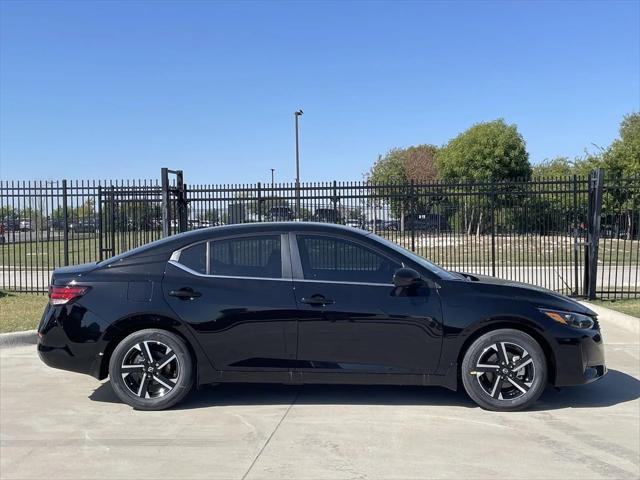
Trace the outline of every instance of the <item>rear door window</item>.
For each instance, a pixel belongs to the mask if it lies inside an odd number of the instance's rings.
[[[264,235],[262,236],[240,237],[210,242],[210,252],[209,275],[260,278],[282,278],[281,235]]]

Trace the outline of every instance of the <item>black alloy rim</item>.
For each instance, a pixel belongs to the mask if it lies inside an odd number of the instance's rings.
[[[535,365],[532,358],[525,348],[513,342],[496,342],[483,350],[471,374],[476,375],[479,385],[486,394],[495,400],[512,400],[526,395],[535,380]]]
[[[175,352],[168,346],[158,341],[141,341],[129,349],[125,355],[121,367],[121,373],[123,381],[128,390],[135,396],[146,399],[152,399],[165,396],[174,389],[179,379],[180,365]]]

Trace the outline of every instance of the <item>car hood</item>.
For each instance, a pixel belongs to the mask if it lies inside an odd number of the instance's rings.
[[[596,313],[580,303],[566,296],[548,289],[530,284],[483,275],[473,274],[460,272],[456,272],[463,276],[474,284],[487,289],[495,294],[527,300],[539,307],[543,307],[574,312],[596,317]]]

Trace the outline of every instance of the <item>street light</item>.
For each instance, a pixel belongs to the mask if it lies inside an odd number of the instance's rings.
[[[269,169],[271,170],[271,184],[273,190],[274,188],[274,173],[275,169],[273,168]]]
[[[299,153],[299,117],[303,115],[303,111],[300,109],[294,113],[295,121],[295,138],[296,146],[295,144],[296,162],[296,214],[300,217],[300,176]]]

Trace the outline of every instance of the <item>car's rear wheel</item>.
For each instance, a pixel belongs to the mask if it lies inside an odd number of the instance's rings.
[[[115,392],[122,401],[139,410],[161,410],[171,407],[184,398],[193,385],[193,368],[191,356],[187,346],[179,336],[163,330],[153,329],[145,329],[133,333],[122,340],[116,347],[110,359],[109,368],[110,381]]]
[[[512,411],[526,409],[536,401],[545,389],[547,381],[547,366],[544,353],[538,342],[528,334],[514,329],[500,329],[486,333],[474,341],[465,354],[461,368],[461,373],[464,386],[469,396],[482,408],[497,411]]]

